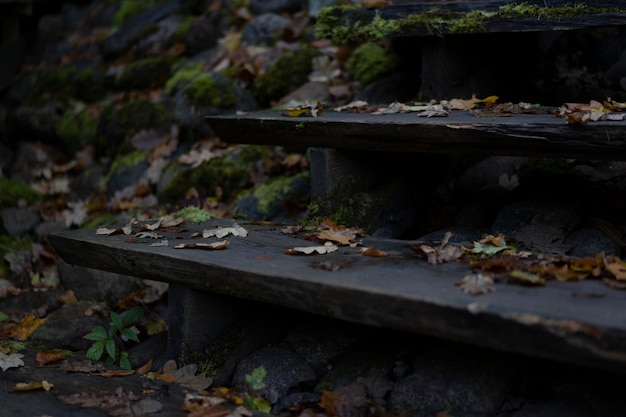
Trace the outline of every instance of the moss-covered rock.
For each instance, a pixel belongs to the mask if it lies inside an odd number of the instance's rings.
[[[177,58],[164,56],[166,57],[150,57],[131,62],[118,75],[115,83],[117,88],[126,90],[133,89],[143,89],[148,88],[154,83],[169,77],[171,73],[171,69]]]
[[[212,107],[220,109],[225,109],[234,107],[237,102],[237,91],[233,81],[216,73],[201,73],[192,79],[182,88],[182,92],[194,107]]]
[[[183,217],[187,223],[199,223],[210,220],[213,216],[207,211],[203,209],[196,206],[187,206],[171,214],[173,218]]]
[[[138,150],[131,152],[118,154],[112,163],[106,176],[102,178],[100,188],[105,189],[109,195],[113,195],[115,191],[122,189],[127,186],[134,184],[145,171],[148,167],[147,161],[150,154],[150,150]]]
[[[0,208],[17,206],[20,200],[24,200],[27,203],[31,203],[42,198],[42,195],[28,185],[21,181],[8,179],[4,177],[0,177]]]
[[[365,86],[375,81],[392,72],[396,64],[396,58],[379,45],[373,42],[366,42],[355,49],[346,64],[346,68],[351,77]]]
[[[191,63],[179,66],[167,82],[165,86],[166,91],[171,93],[175,91],[180,86],[188,84],[192,80],[203,72],[203,63],[198,62]]]
[[[306,206],[309,202],[310,196],[310,176],[308,171],[291,176],[286,175],[270,179],[265,183],[253,189],[243,192],[237,199],[234,204],[238,207],[238,213],[248,218],[257,219],[272,220],[279,216],[283,217],[291,215],[291,208]]]
[[[171,112],[161,104],[154,103],[147,99],[138,99],[119,105],[114,104],[107,107],[102,111],[98,128],[98,133],[94,145],[97,154],[113,156],[122,153],[126,153],[133,150],[130,140],[132,136],[144,129],[158,129],[169,125],[173,120],[173,116]]]
[[[300,49],[286,53],[274,63],[266,73],[258,77],[255,81],[252,90],[253,95],[257,101],[261,106],[268,106],[271,102],[279,99],[290,92],[293,89],[299,87],[307,81],[312,68],[312,59],[319,55],[318,51],[309,47],[301,47]]]
[[[171,177],[170,181],[163,185],[158,195],[160,202],[175,204],[185,198],[186,191],[193,186],[201,196],[214,196],[218,187],[221,188],[224,198],[228,199],[237,191],[251,185],[250,177],[251,167],[244,163],[231,153],[224,156],[212,159],[195,168],[181,170],[177,172],[182,167],[170,166],[163,175]]]
[[[97,131],[98,123],[97,117],[88,109],[82,104],[78,104],[72,108],[65,111],[60,120],[56,123],[55,130],[58,139],[63,146],[66,152],[71,153],[78,151],[94,140]]]
[[[104,95],[106,90],[104,69],[100,66],[94,64],[87,67],[67,67],[51,68],[46,70],[38,71],[32,78],[32,88],[28,96],[25,101],[28,103],[36,103],[40,101],[42,96],[49,97],[51,96],[60,98],[75,99],[91,102],[101,99]]]
[[[123,0],[119,8],[114,17],[113,21],[114,27],[121,27],[127,22],[134,17],[151,8],[155,6],[166,2],[168,0]]]

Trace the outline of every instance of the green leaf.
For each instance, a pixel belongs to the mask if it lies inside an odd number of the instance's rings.
[[[106,339],[108,340],[104,341],[104,346],[107,353],[111,358],[115,359],[116,357],[117,352],[116,351],[116,347],[115,343],[113,339]]]
[[[97,341],[88,349],[86,353],[86,357],[93,360],[99,360],[102,356],[104,352],[104,341]]]
[[[2,321],[8,318],[8,317],[9,316],[4,313],[0,311],[0,321]]]
[[[130,370],[132,369],[132,365],[129,359],[128,354],[128,353],[124,351],[120,353],[120,357],[119,364],[122,369]]]
[[[137,335],[133,330],[129,328],[125,328],[120,332],[122,336],[126,337],[127,339],[132,340],[136,342],[139,342],[138,336]]]
[[[253,390],[259,390],[265,388],[264,378],[266,377],[267,373],[263,365],[259,367],[254,369],[251,374],[245,375],[245,380],[250,386]]]
[[[124,326],[121,316],[117,313],[112,311],[110,313],[110,318],[112,322],[112,327],[110,328],[114,328],[116,330],[121,330]]]
[[[270,404],[264,399],[260,397],[251,396],[246,393],[244,399],[244,405],[250,408],[269,414],[271,410]]]
[[[144,314],[144,309],[141,307],[137,306],[132,308],[125,313],[124,312],[123,318],[123,322],[124,326],[122,327],[126,327],[131,324],[134,323],[141,318]]]
[[[90,333],[89,333],[82,337],[89,340],[97,341],[100,341],[105,340],[109,338],[105,329],[101,326],[95,326]]]
[[[490,244],[484,244],[474,240],[474,246],[471,250],[472,255],[477,255],[481,258],[487,258],[492,256],[502,251],[509,249],[514,249],[514,247],[509,245],[505,246],[497,246]]]

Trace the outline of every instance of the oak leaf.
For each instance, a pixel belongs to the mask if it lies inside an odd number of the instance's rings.
[[[0,368],[4,371],[10,368],[23,366],[25,365],[21,358],[25,357],[23,354],[15,353],[7,354],[0,352]]]
[[[455,283],[456,286],[459,286],[460,290],[465,293],[471,295],[479,295],[495,291],[495,284],[493,278],[487,275],[478,273],[464,276],[463,278]]]

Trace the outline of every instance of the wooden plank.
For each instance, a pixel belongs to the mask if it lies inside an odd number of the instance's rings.
[[[554,1],[533,0],[525,1],[526,5],[536,6],[542,11],[553,9],[553,15],[538,16],[515,13],[503,13],[500,8],[506,5],[516,5],[522,2],[502,1],[460,1],[442,2],[404,1],[391,6],[376,8],[336,8],[320,14],[317,24],[322,37],[329,36],[338,26],[346,37],[342,42],[348,42],[368,34],[378,37],[421,36],[439,36],[449,34],[523,32],[561,30],[570,30],[599,27],[623,26],[626,22],[626,2],[592,1],[583,2],[587,8],[575,12],[571,10],[573,3],[566,1]],[[488,13],[479,17],[475,15],[470,18],[466,14],[477,11]],[[569,7],[569,11],[554,9],[562,6]],[[396,24],[381,24],[380,22],[394,22]],[[374,30],[366,29],[373,24]]]
[[[626,292],[610,288],[595,279],[573,282],[549,281],[545,287],[533,288],[499,283],[495,292],[476,297],[462,293],[453,283],[470,271],[464,264],[429,265],[410,250],[406,241],[365,238],[363,245],[373,245],[393,255],[385,258],[372,258],[357,254],[354,248],[344,247],[329,255],[309,256],[284,255],[285,248],[310,245],[308,241],[285,235],[271,228],[250,225],[247,238],[230,238],[230,247],[220,251],[151,247],[146,243],[127,243],[124,236],[99,236],[92,230],[75,230],[52,235],[50,239],[56,251],[68,263],[187,286],[195,289],[226,294],[359,323],[445,338],[503,350],[574,362],[615,371],[626,372]],[[218,224],[225,226],[231,221],[215,221],[190,226],[184,235],[163,233],[172,243],[191,242],[190,233]],[[332,266],[342,267],[333,272]]]
[[[540,157],[626,160],[626,121],[613,121],[591,122],[581,125],[568,125],[563,119],[551,114],[523,114],[510,117],[476,117],[465,111],[454,111],[447,117],[418,117],[416,113],[395,114],[375,116],[368,113],[346,113],[327,111],[318,117],[298,118],[283,116],[280,111],[267,110],[244,115],[220,115],[207,117],[208,123],[223,141],[234,143],[310,147],[322,147],[370,151],[439,153],[461,153]]]

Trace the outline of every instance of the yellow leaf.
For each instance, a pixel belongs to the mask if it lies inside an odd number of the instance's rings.
[[[26,340],[40,325],[46,321],[46,318],[36,318],[33,314],[29,314],[20,321],[20,322],[12,332],[11,336],[16,339],[22,341]]]

